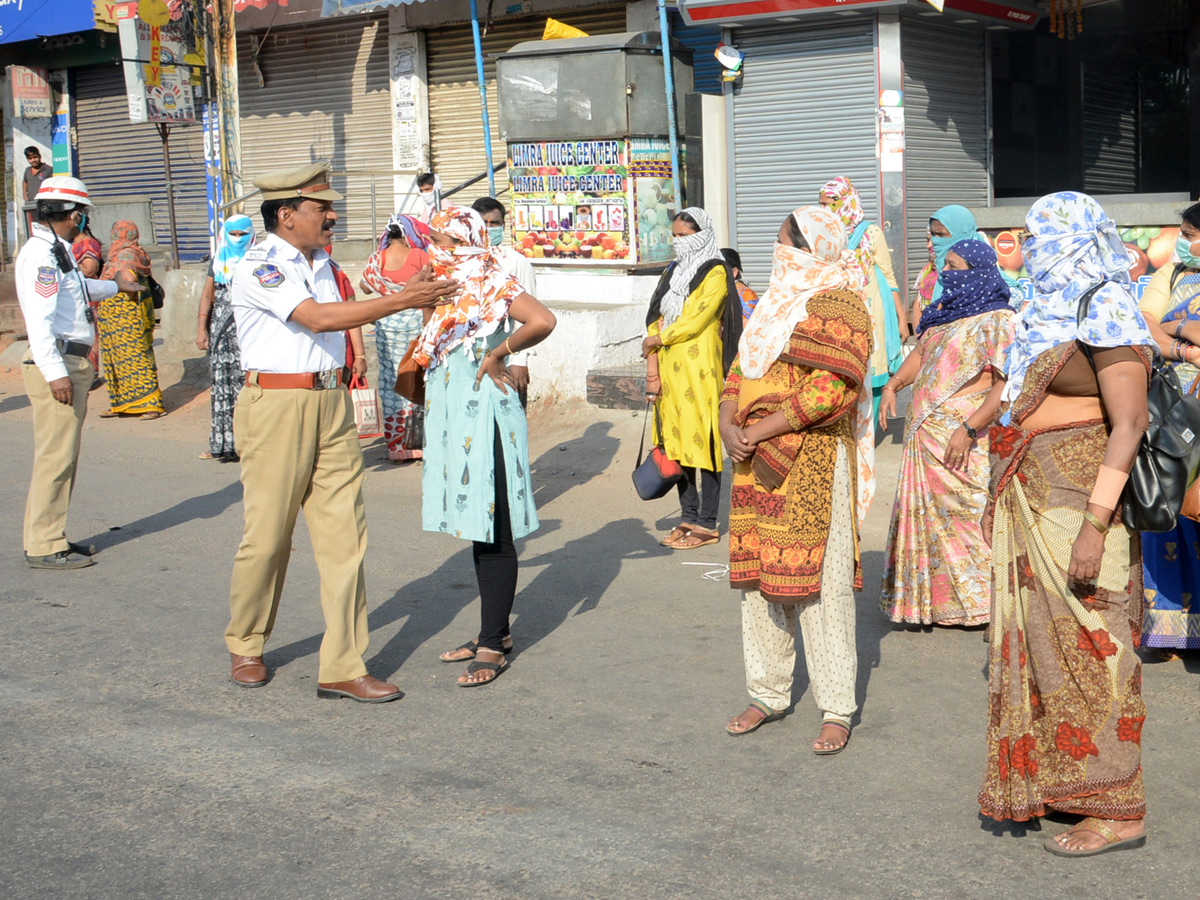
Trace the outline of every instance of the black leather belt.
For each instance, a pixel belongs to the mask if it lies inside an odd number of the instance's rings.
[[[87,358],[91,351],[91,345],[76,341],[67,341],[60,339],[56,339],[55,343],[60,352],[64,355],[70,355],[83,358]]]

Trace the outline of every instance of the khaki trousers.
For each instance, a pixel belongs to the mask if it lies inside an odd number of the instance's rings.
[[[23,541],[25,553],[31,556],[45,556],[67,550],[66,520],[77,469],[81,431],[86,414],[88,392],[96,373],[86,358],[64,355],[63,359],[73,386],[73,403],[69,407],[56,401],[45,378],[27,352],[22,370],[26,391],[31,403],[34,428],[34,462],[25,513]]]
[[[786,709],[790,704],[795,657],[795,634],[798,621],[804,646],[805,660],[815,702],[825,717],[839,719],[848,724],[857,708],[855,697],[856,671],[853,517],[856,513],[846,452],[839,447],[832,493],[832,520],[823,565],[820,599],[802,604],[780,604],[767,601],[758,590],[744,592],[742,604],[743,644],[747,686],[752,701],[768,714]]]
[[[319,655],[319,682],[350,681],[367,673],[363,659],[368,643],[367,609],[363,566],[367,537],[362,488],[364,465],[348,391],[342,388],[330,390],[266,389],[250,384],[241,389],[234,411],[235,440],[241,457],[245,529],[233,566],[231,590],[231,619],[225,634],[228,650],[237,655],[260,656],[274,626],[290,557],[292,535],[299,510],[303,507],[320,579],[321,601],[326,627]]]

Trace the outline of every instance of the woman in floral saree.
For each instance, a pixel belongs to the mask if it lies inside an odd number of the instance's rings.
[[[112,407],[100,417],[131,416],[152,420],[165,414],[152,344],[155,314],[149,289],[137,294],[119,293],[100,302],[98,317],[104,371]],[[131,281],[136,280],[146,286],[151,273],[151,261],[139,242],[139,233],[135,223],[123,219],[112,226],[107,262],[101,274],[103,279],[112,279],[120,271]]]
[[[1140,543],[1120,517],[1120,497],[1148,419],[1146,393],[1152,339],[1129,288],[1131,262],[1112,221],[1090,196],[1063,191],[1037,201],[1026,217],[1029,237],[1022,248],[1036,294],[1018,316],[999,426],[991,432],[992,506],[983,524],[993,550],[993,592],[986,772],[979,802],[985,816],[1022,822],[1053,810],[1087,817],[1073,827],[1046,840],[1045,848],[1056,855],[1081,856],[1141,846],[1145,841],[1140,741],[1145,714],[1136,646],[1141,610]],[[1081,295],[1097,284],[1082,325],[1075,321]]]
[[[999,408],[1004,358],[1014,332],[1009,289],[997,269],[995,252],[982,241],[970,239],[955,243],[947,254],[946,268],[940,275],[945,288],[938,302],[924,312],[917,346],[883,388],[879,427],[895,414],[897,390],[913,383],[913,396],[905,429],[901,468],[887,546],[881,598],[882,611],[894,622],[971,626],[988,622],[991,591],[991,554],[979,528],[987,500],[989,466],[987,429]]]

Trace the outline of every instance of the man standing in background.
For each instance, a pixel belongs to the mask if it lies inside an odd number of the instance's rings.
[[[51,166],[42,162],[40,150],[32,145],[25,148],[24,154],[28,164],[23,177],[23,197],[25,204],[35,198],[43,182],[54,174]]]

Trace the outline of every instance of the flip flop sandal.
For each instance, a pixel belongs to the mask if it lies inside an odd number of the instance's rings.
[[[713,544],[719,543],[720,539],[719,533],[711,533],[693,529],[691,532],[670,545],[674,549],[679,549],[684,550],[695,549]],[[695,543],[686,543],[684,542],[695,539]]]
[[[447,663],[457,663],[474,659],[478,646],[477,640],[471,640],[447,652],[452,653],[463,650],[470,650],[471,656],[448,659],[444,658],[444,654],[439,656],[440,660]],[[506,648],[502,647],[502,651],[505,656],[510,655],[513,650],[513,645]]]
[[[477,660],[468,665],[467,674],[469,675],[482,670],[489,670],[495,673],[491,678],[483,681],[477,681],[457,682],[458,686],[464,688],[482,686],[492,683],[499,678],[502,673],[508,669],[510,664],[506,661],[499,663],[486,662]]]
[[[215,455],[209,451],[205,451],[198,455],[198,459],[203,460],[211,460],[219,458]]]
[[[681,524],[677,526],[670,532],[666,538],[659,541],[660,545],[671,547],[678,541],[687,536],[692,530],[691,526]]]
[[[1061,857],[1088,857],[1112,851],[1141,848],[1145,843],[1146,837],[1145,833],[1132,837],[1123,839],[1109,826],[1099,819],[1089,817],[1062,834],[1074,833],[1082,831],[1096,834],[1106,842],[1092,849],[1070,850],[1059,845],[1055,836],[1046,839],[1043,846],[1048,852]]]
[[[119,417],[120,413],[117,412],[110,409],[104,412],[101,412],[97,415],[101,418],[112,418]]]
[[[751,733],[766,723],[781,720],[785,715],[787,711],[774,711],[768,714],[758,707],[752,705],[750,708],[762,713],[762,717],[754,724],[750,727],[744,730],[738,730],[734,729],[728,724],[725,729],[726,733],[732,736],[743,736]]]
[[[827,726],[832,726],[844,730],[846,734],[846,741],[839,746],[834,748],[814,749],[814,754],[824,756],[830,756],[835,755],[843,751],[849,743],[851,732],[851,728],[842,722],[837,720],[827,719],[822,722],[822,730]]]

